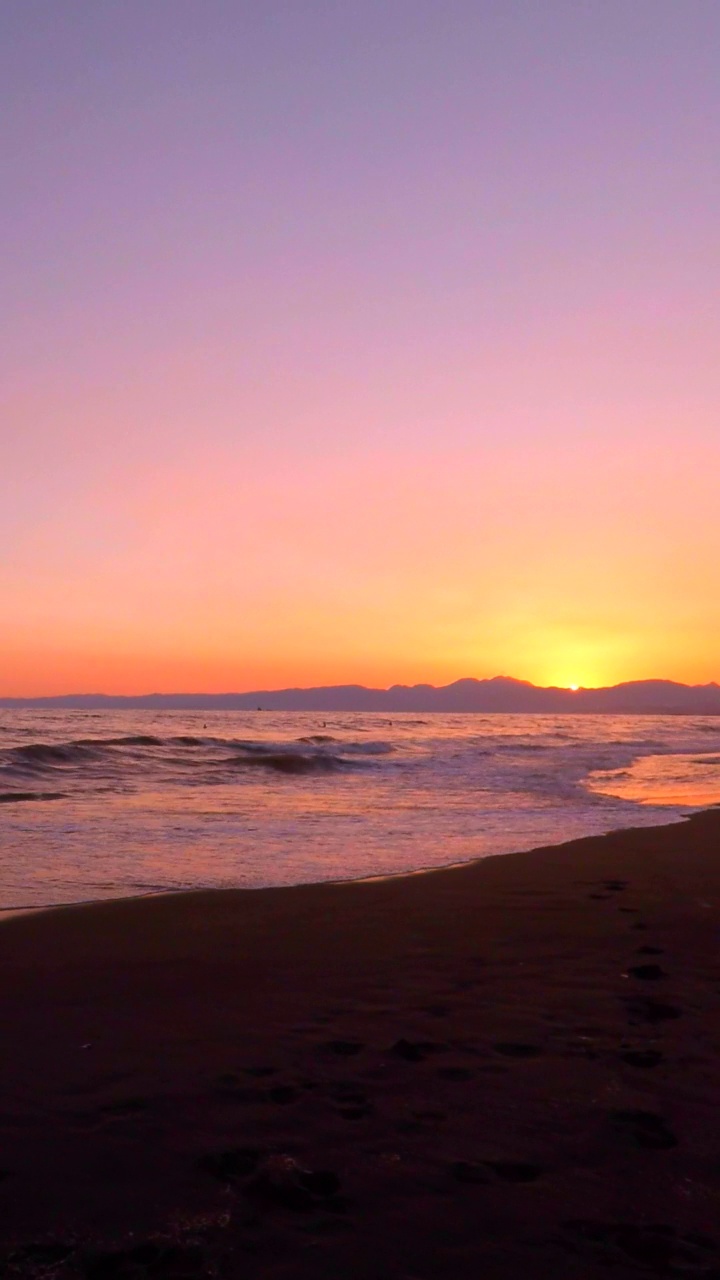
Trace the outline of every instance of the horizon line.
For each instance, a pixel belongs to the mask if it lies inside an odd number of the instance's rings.
[[[213,698],[244,697],[293,692],[312,692],[324,690],[356,689],[371,692],[387,693],[394,689],[423,689],[444,690],[463,683],[485,684],[503,681],[523,685],[541,691],[554,691],[570,693],[596,692],[640,684],[667,684],[689,689],[701,689],[718,687],[718,681],[712,680],[694,684],[666,677],[641,677],[598,686],[584,685],[537,684],[524,678],[505,675],[497,675],[489,677],[463,676],[444,684],[435,685],[427,681],[418,681],[411,684],[397,682],[384,686],[367,685],[354,681],[321,685],[287,685],[271,688],[226,689],[217,691],[197,690],[181,690],[163,691],[155,689],[144,692],[112,693],[97,690],[85,691],[70,691],[52,694],[42,693],[8,694],[0,692],[0,702],[46,701],[73,698],[133,699],[162,698]]]

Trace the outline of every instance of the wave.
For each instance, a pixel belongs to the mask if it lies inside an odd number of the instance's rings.
[[[165,740],[161,738],[151,735],[133,735],[107,739],[91,739],[81,740],[80,745],[116,746],[122,746],[126,745],[131,746],[160,746],[164,745]]]
[[[277,742],[263,742],[222,738],[201,738],[190,735],[175,735],[164,738],[147,734],[93,739],[82,739],[54,744],[37,741],[0,752],[0,776],[21,778],[77,775],[97,778],[121,770],[129,775],[140,769],[144,754],[148,768],[164,770],[169,767],[189,771],[201,781],[207,770],[255,766],[287,774],[322,774],[360,767],[360,762],[344,759],[345,755],[380,755],[394,750],[391,744],[383,742],[349,742],[333,752],[327,748],[336,740],[327,735],[314,735],[308,739],[304,750]]]
[[[279,772],[296,775],[300,774],[337,772],[352,767],[350,763],[337,756],[326,753],[310,755],[291,751],[283,752],[270,750],[233,757],[224,763],[238,766],[267,768]]]
[[[213,740],[206,740],[186,735],[164,738],[151,735],[129,735],[120,737],[104,738],[88,738],[56,744],[37,742],[5,749],[2,754],[9,765],[35,769],[44,767],[57,768],[80,764],[106,756],[116,760],[123,754],[117,748],[165,748],[175,746],[199,747],[213,744]],[[217,740],[218,745],[229,745],[221,740]]]
[[[59,792],[0,792],[0,804],[16,803],[34,801],[45,801],[65,798],[65,793]]]
[[[180,735],[164,738],[153,735],[139,734],[105,738],[83,738],[56,744],[37,742],[8,749],[14,754],[42,760],[69,759],[75,755],[101,751],[109,747],[136,746],[161,747],[173,744],[192,746],[201,746],[214,742],[225,745],[225,739],[206,739],[185,735]]]
[[[96,755],[95,747],[81,741],[55,745],[43,743],[34,743],[11,749],[10,754],[15,761],[32,765],[64,766]]]
[[[131,735],[102,739],[81,739],[76,745],[93,747],[120,746],[138,746],[161,747],[173,744],[192,746],[204,746],[208,740],[188,735],[177,735],[164,738],[153,735],[142,734],[140,735]]]
[[[344,742],[330,735],[309,735],[298,739],[299,742],[310,745],[318,745],[322,746],[329,743],[336,743],[338,751],[344,754],[356,754],[377,755],[390,754],[396,752],[396,747],[392,744],[383,740],[358,742],[352,741]]]

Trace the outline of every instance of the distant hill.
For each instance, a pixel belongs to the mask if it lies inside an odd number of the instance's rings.
[[[544,688],[506,676],[480,680],[465,678],[440,688],[425,683],[412,686],[394,685],[387,689],[373,689],[358,685],[347,685],[217,694],[155,694],[132,696],[85,694],[38,698],[0,698],[0,707],[89,709],[220,710],[273,710],[331,712],[547,713],[720,714],[720,686],[716,683],[694,686],[663,680],[633,681],[605,688],[572,690],[555,687]]]

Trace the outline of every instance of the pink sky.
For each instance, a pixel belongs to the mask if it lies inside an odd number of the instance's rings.
[[[127,0],[120,6],[6,0],[0,13],[0,112],[6,190],[0,232],[7,273],[0,367],[0,694],[215,690],[359,680],[369,684],[509,673],[542,683],[599,684],[651,675],[698,681],[720,678],[720,534],[716,489],[720,467],[719,90],[715,62],[720,23],[716,0],[532,3],[528,0],[403,0],[352,5]]]

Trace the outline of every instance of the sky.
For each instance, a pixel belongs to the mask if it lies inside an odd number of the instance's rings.
[[[353,682],[381,685],[508,674],[543,684],[601,685],[650,676],[698,683],[720,678],[720,376],[720,4],[715,0],[59,0],[4,0],[0,8],[0,254],[4,263],[0,323],[0,694],[229,690]]]

